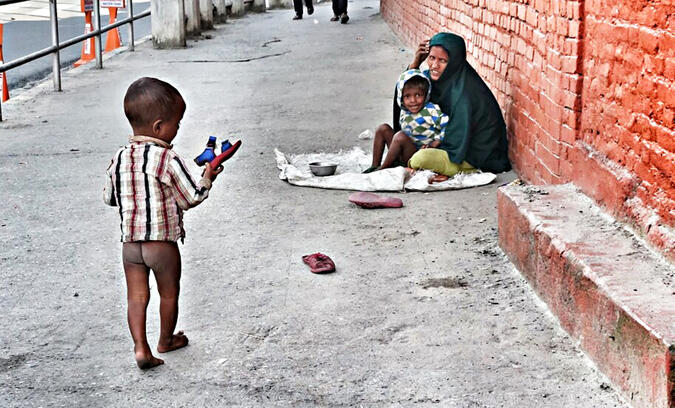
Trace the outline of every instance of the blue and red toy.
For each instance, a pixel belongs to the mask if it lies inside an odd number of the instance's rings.
[[[221,147],[221,153],[216,156],[215,151],[216,142],[217,138],[214,136],[209,136],[205,150],[193,160],[198,166],[202,166],[209,162],[212,168],[216,168],[231,157],[232,157],[241,145],[241,139],[232,144],[227,140],[223,141]]]
[[[206,146],[205,150],[199,155],[194,159],[195,163],[199,166],[203,166],[207,162],[211,162],[216,156],[214,151],[216,144],[216,136],[209,136]]]

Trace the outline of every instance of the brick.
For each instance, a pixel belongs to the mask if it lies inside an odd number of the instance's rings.
[[[576,130],[573,128],[567,125],[561,125],[561,141],[571,145],[575,142],[577,136],[576,134]]]
[[[668,52],[670,57],[674,56],[675,50],[675,33],[669,32],[671,31],[668,31],[660,33],[658,46],[660,50],[664,52]]]
[[[639,30],[638,39],[638,44],[646,53],[651,54],[655,53],[659,46],[659,36],[656,32],[645,27],[641,27]]]
[[[578,112],[569,109],[565,109],[563,113],[563,124],[564,124],[572,128],[576,128],[577,127],[577,123],[579,116]]]
[[[551,173],[555,174],[559,174],[560,166],[560,158],[547,149],[539,140],[535,144],[535,148],[534,150],[539,162],[545,166]]]
[[[632,169],[635,176],[640,178],[643,185],[656,183],[655,175],[650,165],[644,161],[648,162],[648,158],[645,160],[641,158],[637,161],[632,163]],[[650,201],[648,192],[644,198]]]
[[[549,9],[552,13],[558,15],[560,14],[561,6],[562,1],[558,0],[551,0],[550,2]],[[564,1],[566,0],[562,0]]]
[[[526,12],[526,16],[525,21],[532,27],[537,27],[538,25],[538,19],[539,15],[535,9],[531,7],[528,7]]]
[[[547,17],[546,32],[551,33],[555,33],[556,31],[556,19],[554,15],[548,15]]]
[[[667,108],[665,106],[657,118],[660,122],[660,126],[675,127],[675,108]],[[675,131],[674,136],[675,139]]]
[[[536,0],[532,3],[534,3],[534,9],[539,12],[544,12],[548,11],[548,6],[544,0]]]
[[[660,248],[666,248],[671,250],[667,254],[673,254],[675,247],[672,246],[673,242],[672,236],[667,232],[671,232],[666,228],[658,228],[661,226],[656,224],[656,228],[652,228],[648,233],[649,242]],[[659,196],[655,204],[657,210],[657,214],[664,220],[675,218],[674,216],[675,201],[668,196],[669,190],[659,190],[657,194]]]
[[[675,175],[675,156],[671,153],[664,151],[650,151],[650,162],[654,167],[662,172],[666,175]],[[662,185],[666,183],[658,183]]]
[[[639,77],[636,89],[640,94],[646,97],[650,97],[654,94],[656,89],[656,85],[652,77],[642,75],[644,76]]]
[[[656,85],[657,98],[668,106],[668,107],[675,108],[675,84],[671,83],[667,83],[664,81],[659,81]]]
[[[580,40],[575,38],[565,38],[563,47],[562,48],[562,52],[566,55],[577,55],[579,54],[580,46]]]
[[[659,4],[659,7],[654,7],[654,5],[648,5],[641,10],[637,17],[637,23],[643,26],[654,26],[665,27],[667,20],[668,13],[664,12],[664,6],[666,6],[665,1],[664,4]],[[669,4],[672,6],[672,3]]]
[[[628,129],[632,132],[638,134],[642,138],[647,140],[651,140],[655,138],[654,131],[649,118],[643,114],[635,113],[635,119],[632,123],[632,126]]]
[[[579,20],[581,19],[581,15],[582,5],[581,1],[568,1],[567,5],[568,7],[568,13],[567,17],[571,18],[575,20]]]
[[[664,60],[664,64],[663,75],[668,78],[675,78],[675,57],[671,57]]]
[[[560,125],[559,125],[552,121],[550,121],[546,127],[546,131],[542,131],[538,139],[541,143],[551,154],[557,158],[556,169],[556,175],[560,167],[560,161],[562,150],[562,145],[559,140],[560,138]],[[549,132],[552,128],[556,132]]]
[[[513,151],[517,153],[511,154],[511,157],[514,157],[513,164],[515,169],[517,169],[519,175],[525,180],[530,181],[534,179],[535,175],[534,163],[536,162],[534,155],[531,151],[523,148],[519,149]]]
[[[579,61],[577,56],[561,56],[561,71],[563,72],[572,74],[579,73],[579,69],[578,64]]]
[[[564,79],[565,83],[564,82],[563,88],[569,91],[580,95],[582,91],[584,83],[584,79],[581,75],[573,74],[564,75]]]
[[[526,16],[527,8],[526,6],[522,4],[518,4],[517,7],[516,16],[517,16],[519,20],[525,20]]]
[[[575,168],[573,164],[567,158],[570,146],[565,144],[563,146],[563,156],[566,158],[560,162],[560,168],[561,176],[563,180],[562,183],[566,183],[571,181],[574,173],[575,172]]]
[[[654,139],[658,144],[660,146],[670,152],[675,154],[675,131],[666,127],[658,127],[654,129]]]
[[[558,16],[556,17],[555,18],[555,30],[554,32],[559,35],[564,37],[568,36],[568,20],[563,17]]]
[[[632,71],[632,75],[628,76],[630,77],[632,84],[640,71],[641,71],[644,59],[644,54],[637,49],[633,48],[629,48],[624,54],[624,64],[621,64],[627,69]]]
[[[581,22],[578,20],[569,20],[568,25],[568,31],[567,36],[576,39],[581,38],[581,34],[580,30],[581,26]]]
[[[563,106],[566,108],[571,109],[575,111],[580,112],[582,107],[582,100],[580,94],[565,90],[562,91],[563,97]]]

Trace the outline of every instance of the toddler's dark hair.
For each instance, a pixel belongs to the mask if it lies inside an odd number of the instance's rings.
[[[420,89],[426,95],[428,91],[429,87],[429,81],[419,75],[415,75],[406,81],[403,88],[407,88]]]
[[[182,113],[180,109],[184,109],[184,103],[181,95],[177,89],[170,84],[155,78],[147,77],[142,77],[131,84],[128,89],[124,98],[124,108],[125,114],[132,127],[139,127],[152,124],[158,119],[167,120],[177,114]]]

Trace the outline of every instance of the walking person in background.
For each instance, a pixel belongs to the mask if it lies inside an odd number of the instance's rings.
[[[334,16],[329,21],[337,21],[339,20],[342,24],[346,24],[349,20],[349,16],[347,14],[347,8],[348,0],[332,0],[332,5]]]
[[[296,13],[294,17],[293,16],[293,20],[298,20],[302,19],[303,15],[303,9],[302,0],[293,0],[295,12]],[[305,0],[305,3],[307,10],[308,15],[312,15],[314,11],[313,5],[312,4],[312,0]]]

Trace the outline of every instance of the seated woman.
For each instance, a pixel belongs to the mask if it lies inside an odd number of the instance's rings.
[[[408,166],[414,169],[427,169],[450,178],[460,171],[470,171],[476,168],[485,171],[497,173],[510,170],[505,124],[500,107],[490,89],[466,60],[466,46],[462,37],[449,33],[439,33],[432,37],[430,41],[420,44],[410,68],[417,69],[425,59],[429,67],[428,75],[431,80],[431,90],[430,101],[440,106],[442,112],[450,117],[444,132],[444,137],[438,146],[421,149],[414,153],[408,162]],[[376,132],[376,137],[389,139],[400,130],[399,119],[401,112],[394,96],[394,128],[380,126]]]

